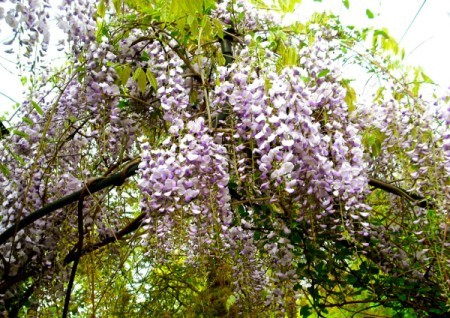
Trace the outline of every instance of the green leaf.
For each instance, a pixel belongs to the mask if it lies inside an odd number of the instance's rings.
[[[425,83],[434,84],[434,81],[422,71],[420,74],[422,78]]]
[[[301,310],[300,311],[300,316],[303,317],[310,317],[310,316],[312,312],[310,307],[308,306],[302,306]]]
[[[33,121],[27,117],[22,117],[22,121],[31,126],[32,124],[33,126]]]
[[[238,206],[238,212],[241,218],[242,217],[247,217],[248,215],[248,213],[243,205],[239,205],[241,206]]]
[[[350,113],[354,111],[355,108],[356,94],[355,90],[348,84],[348,81],[346,81],[342,83],[342,85],[346,90],[346,95],[344,99],[348,106],[348,110]]]
[[[374,29],[374,36],[380,36],[380,35],[385,38],[388,39],[390,38],[386,30],[385,29],[381,30],[380,29],[376,29],[375,31]]]
[[[142,61],[149,61],[150,59],[149,55],[148,55],[147,51],[143,51],[139,59]]]
[[[136,69],[133,75],[133,80],[137,82],[139,90],[143,93],[145,92],[147,84],[147,79],[146,74],[143,70],[143,69],[139,67],[139,68]]]
[[[126,82],[127,84],[129,77],[130,79],[131,73],[132,71],[130,66],[126,65],[124,65],[121,69],[120,77],[122,85],[126,85]]]
[[[18,130],[14,129],[13,132],[13,134],[17,135],[24,138],[28,138],[28,134],[25,133],[25,132]]]
[[[368,9],[366,9],[366,14],[369,19],[373,19],[374,17],[374,15],[372,11]]]
[[[295,9],[296,4],[300,4],[301,2],[301,0],[278,0],[278,6],[283,13],[290,13],[294,11]]]
[[[101,17],[103,18],[104,17],[106,12],[106,8],[105,4],[103,0],[101,0],[98,5],[97,8],[97,14]]]
[[[354,276],[349,274],[349,275],[346,276],[346,281],[351,284],[355,284],[357,282],[357,278]]]
[[[156,79],[154,75],[149,68],[148,70],[147,68],[146,74],[148,82],[151,84],[152,88],[156,91],[158,88],[157,80]]]
[[[213,18],[212,20],[214,29],[217,34],[217,36],[221,39],[225,38],[224,37],[224,35],[223,31],[224,27],[221,21],[217,19]]]
[[[9,169],[7,168],[8,167],[2,164],[0,164],[0,170],[3,175],[7,177],[10,173]]]
[[[220,66],[224,66],[226,63],[225,57],[223,55],[221,50],[216,50],[216,56],[217,62]]]
[[[44,113],[42,109],[36,102],[32,101],[31,102],[31,103],[33,107],[38,113],[41,116],[43,116]]]
[[[129,106],[129,102],[128,100],[120,99],[118,105],[119,109],[123,109]]]
[[[349,1],[350,0],[343,0],[343,3],[346,8],[349,9],[350,4]]]
[[[325,70],[320,71],[317,76],[319,78],[325,77],[325,76],[329,74],[330,70],[326,69],[323,69]]]
[[[232,293],[228,298],[226,302],[226,310],[229,311],[231,307],[235,304],[236,300],[236,298]]]
[[[255,232],[254,230],[253,237],[255,241],[259,241],[262,235],[262,232],[256,230]]]
[[[122,4],[122,0],[113,0],[112,3],[113,1],[114,8],[117,13],[121,13]]]

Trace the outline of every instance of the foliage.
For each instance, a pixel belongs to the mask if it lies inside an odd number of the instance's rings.
[[[283,26],[278,15],[241,1],[185,0],[181,1],[125,0],[65,0],[60,8],[58,26],[66,33],[67,64],[60,70],[42,72],[34,79],[31,94],[16,115],[22,120],[0,142],[0,203],[0,309],[10,317],[18,316],[197,317],[317,317],[346,315],[445,316],[449,307],[448,219],[450,196],[450,97],[423,94],[423,86],[433,82],[421,69],[402,66],[403,51],[386,30],[362,29],[343,25],[335,14],[315,14],[309,20]],[[25,51],[23,60],[45,52],[49,42],[49,5],[44,1],[19,2],[4,16]],[[371,97],[362,96],[343,72],[346,65],[356,65],[378,80]],[[291,12],[300,1],[280,1],[272,5],[283,13]],[[260,8],[271,8],[257,0]]]

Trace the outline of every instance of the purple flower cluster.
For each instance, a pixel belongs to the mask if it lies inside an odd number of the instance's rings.
[[[16,35],[19,42],[25,49],[23,54],[26,59],[33,57],[34,59],[34,53],[40,53],[41,55],[47,51],[50,39],[50,31],[49,27],[50,15],[50,5],[48,0],[38,1],[40,0],[35,0],[25,1],[19,0],[17,1],[11,1],[14,5],[2,7],[0,11],[0,19],[4,19],[7,24]],[[40,52],[36,52],[36,47],[39,48]],[[12,53],[12,49],[7,51]]]
[[[234,28],[235,31],[244,33],[244,34],[252,30],[263,29],[267,28],[268,26],[279,25],[281,24],[281,20],[279,16],[266,12],[258,11],[255,6],[244,0],[225,0],[219,2],[211,14],[211,16],[217,18],[227,26]]]
[[[321,58],[321,66],[307,63],[304,67],[286,68],[279,74],[269,68],[258,70],[255,59],[252,58],[252,53],[243,51],[241,56],[242,64],[225,71],[230,80],[221,82],[216,88],[214,104],[218,110],[228,104],[232,106],[236,133],[237,152],[243,154],[242,148],[249,147],[253,154],[253,165],[249,163],[250,158],[241,157],[238,161],[239,180],[254,183],[254,188],[261,190],[261,194],[270,195],[274,201],[281,188],[287,193],[280,195],[292,197],[296,202],[303,202],[307,193],[316,199],[327,213],[334,213],[333,204],[338,200],[345,202],[345,210],[349,210],[353,204],[358,206],[359,198],[365,191],[366,180],[362,145],[356,129],[347,119],[347,106],[344,101],[345,91],[339,84],[334,76],[337,71],[333,61],[324,62],[325,56]],[[325,54],[333,49],[328,47],[320,39],[314,49],[304,49],[304,56]],[[325,67],[334,71],[326,78],[313,78]],[[255,173],[259,174],[256,182],[252,177]],[[309,81],[304,79],[309,76]]]
[[[143,197],[140,205],[142,210],[147,212],[148,216],[147,228],[150,234],[155,234],[168,251],[177,248],[178,242],[174,241],[175,231],[183,227],[188,228],[187,236],[193,243],[181,242],[195,247],[194,254],[198,258],[201,250],[207,246],[217,244],[217,238],[216,226],[227,228],[231,224],[230,205],[230,198],[227,186],[229,179],[226,149],[222,146],[215,143],[213,139],[208,133],[202,117],[187,123],[185,134],[181,137],[172,136],[165,140],[159,149],[151,149],[148,144],[143,146],[144,151],[139,169],[141,177],[138,183]]]

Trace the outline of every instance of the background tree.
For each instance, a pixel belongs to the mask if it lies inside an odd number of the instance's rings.
[[[173,316],[188,317],[329,316],[335,314],[435,315],[443,317],[448,310],[448,208],[449,204],[450,112],[448,97],[422,96],[421,85],[432,82],[422,71],[401,66],[402,51],[385,30],[357,29],[345,26],[333,14],[316,14],[308,20],[284,27],[277,16],[243,1],[77,1],[64,1],[58,24],[67,34],[68,64],[53,73],[42,73],[27,101],[20,108],[21,123],[0,141],[1,155],[0,278],[1,310],[10,317],[22,315],[49,316]],[[48,43],[48,4],[44,2],[17,3],[4,17],[15,32],[29,59],[45,53]],[[378,87],[369,101],[362,99],[341,72],[343,64],[355,64],[378,77]],[[279,11],[292,11],[297,1],[278,1]]]

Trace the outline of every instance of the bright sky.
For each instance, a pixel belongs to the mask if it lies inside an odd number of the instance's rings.
[[[350,11],[344,7],[341,0],[324,0],[320,3],[312,0],[304,0],[291,18],[303,21],[316,11],[330,10],[341,17],[343,24],[355,25],[361,27],[374,26],[378,28],[386,27],[391,35],[395,37],[405,49],[406,53],[405,63],[422,66],[427,74],[438,84],[443,88],[450,87],[450,38],[448,34],[450,29],[450,1],[446,0],[350,0]],[[0,75],[2,79],[0,83],[0,115],[7,111],[11,112],[13,100],[21,102],[23,94],[23,87],[20,81],[20,77],[15,67],[16,58],[14,54],[7,54],[3,52],[8,48],[0,44]],[[10,39],[10,35],[4,32],[0,34],[0,43]],[[366,15],[366,9],[370,9],[375,15],[375,19],[368,19]]]
[[[350,6],[349,10],[344,7],[341,0],[322,0],[322,2],[316,2],[312,0],[303,0],[303,4],[299,6],[294,15],[303,20],[316,11],[329,10],[340,16],[343,24],[354,25],[360,27],[372,26],[378,28],[386,27],[390,35],[394,37],[406,51],[405,63],[416,66],[422,66],[426,74],[430,76],[433,80],[443,88],[450,87],[450,39],[449,35],[450,25],[450,0],[349,0]],[[370,9],[375,15],[374,19],[367,18],[365,9]]]

